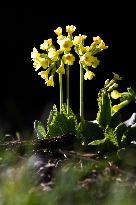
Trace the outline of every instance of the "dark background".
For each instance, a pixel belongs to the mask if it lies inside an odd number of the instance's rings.
[[[126,87],[130,86],[134,89],[136,88],[135,79],[135,61],[136,35],[135,31],[136,17],[133,11],[133,5],[129,6],[124,4],[120,7],[111,3],[108,8],[103,7],[99,4],[95,5],[82,4],[79,8],[76,4],[75,9],[73,6],[63,5],[57,7],[54,5],[48,5],[37,8],[14,8],[4,7],[0,9],[0,31],[1,35],[0,42],[1,48],[0,71],[0,129],[4,132],[13,133],[17,131],[22,132],[26,130],[32,131],[33,127],[33,123],[35,119],[44,121],[47,117],[51,108],[54,103],[59,106],[58,80],[56,76],[55,81],[55,87],[46,87],[43,80],[40,78],[34,70],[31,60],[31,52],[34,47],[38,48],[42,41],[51,37],[55,39],[56,35],[54,34],[53,30],[60,26],[65,30],[65,25],[75,25],[77,29],[76,30],[75,35],[80,33],[88,36],[87,42],[91,42],[93,36],[99,35],[109,47],[98,56],[101,62],[95,72],[97,77],[90,81],[84,81],[84,95],[85,115],[86,119],[92,120],[96,117],[97,105],[97,94],[107,78],[112,78],[112,72],[117,73],[124,78],[120,84],[120,91],[125,91]],[[70,104],[75,113],[79,116],[79,74],[78,69],[71,68],[70,89]],[[127,112],[132,113],[136,108],[132,103],[131,109],[128,105]]]

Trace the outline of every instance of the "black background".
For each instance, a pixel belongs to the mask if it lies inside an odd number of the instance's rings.
[[[135,79],[135,58],[136,38],[135,31],[136,17],[133,11],[133,5],[129,6],[124,4],[120,7],[111,3],[108,8],[103,7],[99,4],[95,5],[83,4],[79,7],[76,4],[75,8],[71,5],[58,5],[58,9],[55,5],[40,6],[39,8],[28,8],[4,7],[0,9],[0,19],[1,27],[0,31],[1,35],[0,42],[1,48],[0,71],[0,129],[5,132],[13,133],[17,131],[21,132],[24,130],[32,131],[33,127],[33,123],[35,119],[40,120],[45,120],[49,113],[49,111],[54,103],[59,107],[59,94],[58,79],[56,75],[55,80],[55,87],[46,87],[43,80],[40,78],[34,70],[31,60],[31,52],[34,47],[38,48],[42,41],[51,37],[55,40],[56,35],[54,34],[53,30],[60,26],[65,30],[65,26],[70,25],[75,25],[77,29],[76,30],[75,35],[80,33],[88,36],[88,44],[92,41],[92,37],[99,35],[109,47],[98,56],[101,62],[97,69],[95,70],[96,76],[93,81],[84,81],[84,99],[85,115],[86,119],[93,120],[96,116],[97,104],[97,93],[103,85],[105,80],[112,77],[112,72],[117,73],[124,78],[120,84],[120,91],[125,91],[126,87],[130,86],[134,89],[136,88]],[[75,113],[79,116],[79,74],[78,69],[71,68],[70,77],[70,104]],[[133,104],[130,109],[136,110]],[[128,107],[128,112],[131,112]]]

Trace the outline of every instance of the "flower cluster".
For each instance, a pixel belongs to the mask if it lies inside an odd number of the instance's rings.
[[[87,80],[87,79],[92,80],[95,75],[88,67],[96,68],[99,64],[100,62],[96,56],[95,55],[99,52],[103,50],[108,48],[108,46],[106,46],[104,42],[99,36],[95,37],[93,37],[93,43],[89,46],[84,46],[84,41],[87,37],[87,36],[79,34],[79,36],[75,36],[74,39],[73,43],[75,46],[75,50],[78,55],[79,55],[80,61],[80,62],[85,70],[86,70],[86,72],[84,76],[84,79]]]
[[[84,46],[84,41],[87,37],[86,35],[82,35],[80,34],[77,36],[73,36],[73,32],[77,29],[74,25],[68,26],[70,25],[66,26],[66,31],[67,35],[65,37],[62,33],[62,29],[63,28],[59,27],[55,30],[54,31],[57,36],[57,43],[59,46],[57,50],[55,46],[54,45],[52,39],[44,40],[44,42],[40,45],[40,49],[44,52],[43,53],[39,53],[37,49],[33,47],[33,51],[31,53],[31,57],[33,62],[33,66],[37,72],[38,70],[42,68],[38,74],[39,75],[45,80],[45,84],[48,86],[54,86],[54,82],[53,78],[56,72],[59,74],[65,74],[65,65],[66,65],[70,66],[74,64],[75,58],[75,57],[72,53],[72,49],[73,47],[76,53],[77,53],[79,57],[79,61],[82,65],[86,72],[85,71],[84,79],[87,80],[87,79],[91,80],[95,75],[89,68],[90,67],[95,68],[99,65],[99,61],[97,57],[95,55],[99,52],[103,50],[108,48],[103,41],[99,36],[95,37],[93,37],[93,43],[89,46]]]

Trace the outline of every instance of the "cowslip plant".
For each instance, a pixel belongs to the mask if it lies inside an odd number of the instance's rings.
[[[117,74],[113,73],[113,77],[112,80],[107,79],[104,84],[104,88],[100,89],[98,96],[98,110],[96,118],[94,121],[88,121],[84,119],[83,92],[83,80],[92,80],[95,75],[93,71],[99,64],[100,62],[96,55],[103,50],[109,48],[99,36],[93,38],[93,42],[88,46],[85,45],[85,40],[88,36],[79,34],[73,37],[76,27],[72,25],[66,27],[66,35],[62,35],[62,29],[60,26],[54,31],[57,36],[57,44],[54,45],[52,38],[46,40],[40,45],[40,49],[44,52],[40,53],[35,47],[31,54],[33,65],[36,71],[40,69],[38,73],[44,80],[47,86],[54,86],[54,76],[57,72],[59,75],[60,97],[60,109],[59,112],[55,104],[51,111],[46,125],[36,120],[34,123],[34,127],[37,137],[41,139],[50,138],[57,136],[61,136],[69,133],[77,136],[82,146],[91,146],[105,148],[110,150],[122,148],[126,144],[131,141],[127,139],[130,133],[132,137],[136,131],[136,113],[134,113],[128,121],[123,122],[119,111],[131,102],[136,102],[136,95],[134,91],[131,87],[127,88],[127,91],[121,93],[117,90],[119,81],[123,79]],[[80,89],[79,87],[80,95],[80,119],[79,123],[76,116],[70,107],[69,100],[70,95],[69,84],[70,80],[69,75],[70,67],[73,66],[77,58],[79,63]],[[67,96],[66,103],[64,103],[63,96],[63,83],[62,78],[66,73],[66,90]],[[117,100],[120,99],[120,103],[113,105],[113,100]],[[130,137],[134,140],[136,138]]]
[[[92,80],[95,75],[90,69],[91,68],[96,68],[99,64],[100,61],[98,59],[95,55],[103,50],[109,48],[105,44],[103,40],[98,36],[97,37],[93,37],[93,42],[88,46],[84,46],[84,42],[87,37],[86,35],[82,35],[80,34],[76,36],[73,36],[74,31],[75,33],[76,27],[72,25],[68,26],[70,25],[66,26],[66,31],[67,35],[66,36],[62,34],[62,29],[63,28],[59,27],[55,30],[54,31],[57,36],[57,40],[58,48],[53,44],[53,42],[52,38],[48,39],[49,40],[44,40],[43,44],[40,45],[40,49],[44,51],[44,53],[39,53],[37,49],[33,47],[33,52],[31,53],[31,57],[33,62],[33,66],[37,72],[40,68],[42,70],[41,71],[37,73],[45,80],[45,84],[48,86],[53,86],[54,88],[54,81],[53,79],[56,72],[59,74],[60,97],[60,113],[62,112],[63,98],[63,89],[62,74],[63,76],[66,72],[66,86],[67,98],[66,102],[67,106],[67,112],[68,118],[70,114],[69,95],[69,67],[73,65],[77,55],[80,67],[80,117],[82,124],[84,120],[83,103],[83,77],[86,81],[87,79]],[[85,69],[85,74],[83,73],[84,71]],[[74,54],[71,53],[74,52]]]

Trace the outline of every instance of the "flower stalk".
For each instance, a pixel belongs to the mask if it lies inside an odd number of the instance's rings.
[[[80,116],[81,124],[85,123],[84,122],[84,113],[83,100],[83,79],[84,81],[83,76],[83,67],[81,63],[80,64]]]
[[[62,109],[63,101],[63,91],[62,78],[62,74],[59,74],[59,80],[60,94],[60,113],[62,113]]]
[[[70,113],[69,110],[69,65],[66,65],[66,84],[67,98],[67,112],[68,118]]]

